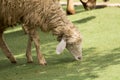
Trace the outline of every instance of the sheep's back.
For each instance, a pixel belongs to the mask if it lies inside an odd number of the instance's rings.
[[[29,14],[34,11],[37,6],[42,4],[39,2],[42,0],[0,0],[0,30],[7,27],[12,26],[15,24],[20,23],[22,23],[22,18],[28,14]]]
[[[19,23],[23,23],[27,24],[32,27],[37,26],[41,27],[41,30],[46,31],[47,31],[54,27],[59,26],[55,24],[59,24],[58,20],[60,17],[57,16],[63,16],[61,15],[60,15],[55,11],[59,11],[59,5],[54,3],[57,1],[55,0],[0,0],[0,30],[6,29],[7,27],[12,26],[15,24]],[[55,18],[56,19],[52,18],[55,14]],[[52,4],[53,6],[54,4],[53,9],[52,8]],[[62,21],[61,19],[59,20]],[[50,6],[51,8],[49,8]],[[61,14],[61,10],[60,13]],[[49,26],[48,24],[49,22]],[[54,8],[55,7],[57,8]]]

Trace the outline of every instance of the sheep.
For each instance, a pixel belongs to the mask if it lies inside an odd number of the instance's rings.
[[[80,0],[80,1],[82,4],[85,10],[90,10],[96,8],[96,0]],[[75,14],[74,4],[74,0],[67,0],[67,7],[66,11],[68,15],[72,15]],[[102,0],[105,2],[110,1],[108,0]]]
[[[44,32],[50,32],[54,35],[57,36],[57,41],[58,39],[59,43],[57,46],[56,51],[59,55],[66,47],[70,53],[74,56],[76,60],[78,60],[82,59],[82,37],[79,31],[78,30],[70,20],[68,20],[65,13],[57,0],[45,0],[47,1],[41,0],[0,0],[0,47],[9,60],[13,63],[16,63],[16,60],[12,53],[5,42],[3,35],[3,32],[9,27],[13,26],[18,23],[23,25],[22,26],[23,28],[27,34],[29,38],[28,40],[26,52],[27,62],[29,63],[33,62],[33,60],[31,54],[31,45],[33,41],[36,48],[36,51],[39,64],[44,65],[47,63],[45,59],[40,50],[40,48],[39,41],[40,43],[38,32],[37,34],[37,29],[39,28]]]

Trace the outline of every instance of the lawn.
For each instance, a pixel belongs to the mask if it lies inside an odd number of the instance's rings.
[[[53,36],[49,33],[44,33],[40,31],[39,30],[40,35],[41,45],[41,50],[43,53],[47,61],[48,65],[46,66],[42,66],[38,64],[35,49],[33,45],[32,49],[32,52],[34,60],[34,63],[30,64],[26,63],[25,51],[27,43],[27,37],[21,29],[19,25],[15,28],[11,29],[11,28],[6,31],[4,35],[7,43],[14,54],[16,58],[18,63],[16,64],[11,64],[8,60],[4,55],[0,49],[0,80],[120,80],[120,8],[114,7],[108,7],[100,9],[96,9],[91,11],[84,11],[83,7],[78,6],[76,8],[75,6],[77,14],[69,16],[68,17],[78,28],[83,36],[83,60],[81,61],[75,61],[71,54],[66,50],[60,55],[57,55],[55,51],[56,46],[58,43],[55,36]]]

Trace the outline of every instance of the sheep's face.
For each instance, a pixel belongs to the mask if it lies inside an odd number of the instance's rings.
[[[73,31],[72,35],[66,37],[62,37],[62,40],[60,36],[58,37],[58,41],[60,41],[60,42],[57,47],[56,50],[57,54],[59,54],[65,49],[63,48],[67,48],[67,50],[74,56],[76,60],[78,60],[82,59],[82,39],[80,34],[78,33],[76,32],[78,31]]]
[[[71,44],[68,44],[70,43],[66,44],[66,47],[70,53],[74,56],[76,60],[81,60],[82,58],[82,47],[81,42],[76,43],[74,44],[75,43]]]
[[[74,28],[70,30],[69,30],[67,34],[66,35],[66,47],[71,54],[72,52],[72,55],[76,58],[74,59],[78,60],[82,59],[82,37],[78,30]]]
[[[87,1],[83,2],[83,5],[86,10],[90,10],[95,8],[96,4],[96,0],[85,0]]]

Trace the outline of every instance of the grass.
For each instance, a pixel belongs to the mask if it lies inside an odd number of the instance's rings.
[[[91,11],[86,11],[81,7],[77,6],[76,9],[77,13],[75,15],[69,16],[68,17],[78,28],[83,36],[84,40],[83,41],[83,60],[81,61],[75,61],[71,54],[66,50],[60,55],[55,54],[55,49],[58,42],[56,41],[56,37],[48,33],[43,33],[39,30],[40,35],[41,45],[41,49],[49,65],[45,66],[38,65],[35,49],[33,46],[32,50],[34,61],[34,63],[30,64],[26,64],[25,49],[26,49],[27,37],[23,32],[19,26],[13,29],[8,29],[5,33],[5,38],[7,43],[17,59],[18,63],[16,64],[11,64],[6,58],[2,52],[0,52],[0,80],[120,80],[120,51],[120,26],[120,9],[115,7],[110,7],[100,9],[96,9]]]

